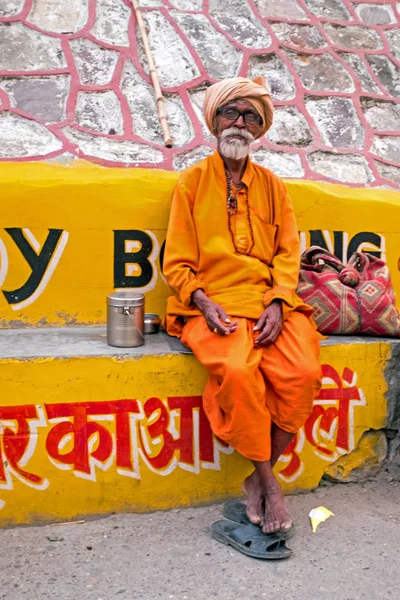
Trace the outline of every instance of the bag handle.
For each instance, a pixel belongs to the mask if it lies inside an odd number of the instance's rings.
[[[334,255],[330,253],[324,248],[317,246],[312,246],[302,254],[301,261],[301,268],[303,269],[317,271],[319,272],[323,270],[325,263],[340,273],[346,266]]]

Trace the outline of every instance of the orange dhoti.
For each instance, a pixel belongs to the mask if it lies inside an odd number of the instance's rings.
[[[273,422],[288,433],[296,433],[304,423],[312,410],[313,401],[321,387],[321,368],[318,360],[319,350],[319,337],[308,317],[299,312],[292,312],[284,322],[282,331],[275,343],[267,347],[254,348],[254,340],[257,334],[252,331],[257,321],[240,317],[238,331],[228,336],[220,336],[210,331],[203,316],[190,317],[183,328],[182,342],[191,348],[196,356],[210,373],[203,395],[203,405],[214,434],[251,460],[262,461],[271,459],[271,426]]]

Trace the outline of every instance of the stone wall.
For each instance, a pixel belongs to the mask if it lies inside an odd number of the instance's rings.
[[[206,85],[225,77],[263,74],[269,82],[276,107],[275,125],[264,139],[254,147],[254,159],[282,176],[344,182],[356,186],[400,187],[400,4],[389,0],[356,1],[334,0],[141,0],[143,15],[163,91],[174,145],[173,149],[164,148],[142,43],[129,0],[3,0],[0,5],[0,160],[70,160],[77,156],[107,166],[144,166],[179,170],[212,152],[214,141],[202,123],[202,106]]]

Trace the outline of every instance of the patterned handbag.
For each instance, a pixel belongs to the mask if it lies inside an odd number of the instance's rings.
[[[298,289],[297,293],[313,310],[313,317],[321,334],[353,334],[400,337],[400,316],[396,306],[396,300],[388,268],[385,262],[370,254],[357,252],[352,255],[346,266],[338,258],[321,247],[313,246],[302,255]]]

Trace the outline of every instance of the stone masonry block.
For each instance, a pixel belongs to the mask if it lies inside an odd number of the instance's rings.
[[[242,52],[231,44],[226,37],[215,29],[205,15],[199,14],[180,13],[172,11],[174,18],[193,46],[203,63],[208,74],[215,79],[223,79],[229,77],[233,77],[237,75],[242,61]]]
[[[304,0],[306,4],[310,11],[318,17],[324,18],[328,18],[334,20],[338,20],[345,21],[350,19],[350,15],[344,3],[340,0]]]
[[[134,133],[147,141],[163,144],[163,136],[158,116],[158,112],[153,87],[146,81],[142,79],[133,66],[131,62],[126,62],[121,82],[121,89],[128,101],[133,121]],[[166,115],[172,138],[175,147],[185,146],[194,138],[194,131],[193,126],[180,97],[176,94],[164,95]]]
[[[105,48],[85,38],[79,38],[70,40],[70,44],[74,59],[75,65],[78,71],[80,82],[85,85],[105,85],[110,83],[119,56],[119,52]]]
[[[254,0],[259,13],[260,13],[261,17],[269,18],[301,20],[307,21],[308,19],[307,15],[295,0]]]
[[[278,145],[295,146],[308,146],[313,140],[313,136],[306,119],[297,107],[276,107],[275,109],[273,125],[266,136],[270,141]]]
[[[375,165],[380,175],[384,178],[396,184],[400,185],[400,168],[380,162],[381,161],[375,161]],[[400,397],[398,401],[400,407]],[[400,422],[399,425],[400,428]]]
[[[176,8],[180,10],[182,10],[201,11],[203,3],[203,0],[170,0],[170,3]]]
[[[62,149],[62,144],[59,139],[55,136],[43,125],[10,112],[0,112],[0,158],[6,159],[40,157]]]
[[[292,23],[278,22],[272,22],[271,26],[280,43],[287,44],[297,47],[299,50],[305,48],[316,49],[327,45],[327,43],[315,26]]]
[[[54,123],[62,121],[66,118],[66,103],[69,93],[71,80],[70,76],[58,75],[60,76],[38,77],[22,77],[16,78],[8,77],[0,78],[0,87],[8,93],[10,100],[12,106],[17,108],[46,123]]]
[[[395,59],[400,62],[400,28],[395,28],[397,29],[393,29],[385,31],[385,35],[386,37],[392,54]]]
[[[400,68],[393,63],[388,57],[381,55],[367,55],[366,57],[372,68],[372,69],[388,92],[395,97],[400,97]]]
[[[251,9],[248,3],[241,0],[225,0],[222,4],[220,0],[209,0],[209,9],[211,17],[214,18],[221,28],[228,33],[231,37],[244,46],[252,49],[267,48],[271,43],[271,39],[268,32],[257,18]]]
[[[375,136],[373,142],[372,146],[371,151],[379,157],[385,160],[400,164],[400,136]]]
[[[369,183],[373,180],[373,176],[366,160],[363,156],[352,154],[341,155],[322,151],[316,151],[308,154],[308,161],[311,169],[318,174],[343,183],[358,184],[364,185]]]
[[[365,136],[365,132],[353,104],[352,100],[344,98],[332,97],[334,98],[311,99],[306,101],[305,105],[309,113],[313,118],[319,129],[324,143],[330,146],[340,148],[362,148],[364,143]]]
[[[202,160],[213,153],[214,149],[204,146],[198,146],[190,150],[175,155],[173,161],[173,167],[175,171],[180,171]]]
[[[19,22],[11,23],[0,23],[0,70],[13,71],[26,71],[49,70],[64,68],[67,64],[63,53],[59,39],[45,35],[29,28]]]
[[[96,22],[90,33],[99,40],[112,45],[129,47],[128,25],[131,15],[131,11],[122,0],[97,0],[96,5]]]
[[[76,110],[76,122],[80,125],[101,133],[108,134],[123,134],[123,119],[120,104],[118,97],[114,91],[109,90],[98,92],[88,92],[80,91],[78,94]]]
[[[368,98],[361,98],[361,104],[364,114],[364,115],[370,126],[374,129],[382,131],[397,131],[400,126],[400,104],[382,101],[379,101]]]
[[[391,4],[370,4],[362,3],[355,5],[355,11],[361,20],[368,26],[385,25],[396,23],[396,19]]]
[[[104,160],[113,163],[122,163],[128,166],[137,166],[141,163],[152,163],[157,164],[162,162],[164,158],[162,152],[148,145],[132,141],[118,140],[107,138],[97,135],[93,135],[79,131],[71,127],[65,127],[62,132],[76,147],[77,156],[84,155]]]
[[[63,0],[33,0],[32,7],[27,19],[30,22],[44,30],[57,33],[75,33],[84,27],[87,21],[88,15],[88,0],[68,0],[68,3]]]
[[[350,75],[338,61],[328,54],[297,54],[293,52],[287,51],[286,54],[293,64],[301,79],[304,85],[308,90],[313,91],[351,92],[354,91],[354,83]]]
[[[323,25],[325,32],[332,44],[346,48],[353,49],[374,50],[382,48],[382,42],[380,36],[373,30],[357,26],[342,26],[329,23],[324,23]]]
[[[378,86],[369,72],[365,64],[362,59],[358,54],[347,52],[338,52],[338,54],[352,69],[358,78],[363,91],[368,92],[377,93],[381,93]]]
[[[211,134],[205,123],[204,114],[204,102],[206,90],[206,87],[195,88],[189,91],[189,95],[193,109],[195,113],[197,118],[201,124],[204,138],[208,141],[214,143],[216,138]]]
[[[148,28],[149,43],[157,70],[161,85],[165,87],[171,87],[178,86],[199,76],[200,72],[193,58],[184,42],[166,18],[162,14],[157,11],[150,11],[143,14],[143,18]],[[146,57],[145,57],[139,32],[137,34],[139,49],[139,58],[146,72],[148,72],[148,66]]]
[[[271,96],[273,100],[290,100],[295,98],[296,94],[296,90],[294,78],[285,63],[280,56],[273,53],[262,55],[255,54],[250,59],[248,76],[252,78],[263,75],[268,82],[271,92]]]
[[[262,146],[261,146],[251,151],[251,156],[254,161],[264,167],[269,169],[278,176],[288,178],[299,178],[304,177],[304,170],[302,165],[300,155],[293,153],[285,153],[272,150]]]
[[[25,0],[7,0],[2,2],[0,6],[0,17],[10,17],[18,15],[21,11],[25,3]]]

